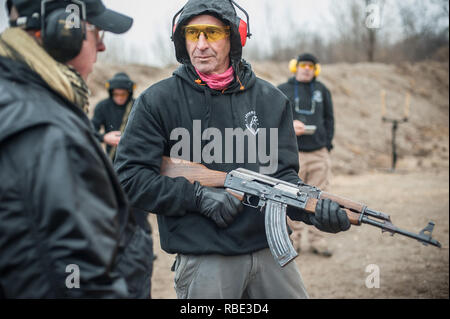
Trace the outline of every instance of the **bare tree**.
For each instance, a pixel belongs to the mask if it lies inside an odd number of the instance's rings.
[[[433,11],[429,4],[419,0],[415,0],[411,3],[399,3],[398,5],[405,37],[398,43],[394,46],[397,50],[402,52],[406,60],[414,61],[433,58],[434,54],[443,47],[448,47],[449,36],[448,21],[448,1],[432,1],[435,5],[434,9],[439,9]]]
[[[380,61],[384,62],[415,61],[433,58],[448,61],[449,23],[449,0],[349,0],[333,2],[325,22],[320,26],[322,31],[326,30],[328,34],[318,33],[318,27],[314,30],[307,25],[300,25],[291,5],[281,4],[272,0],[260,0],[257,15],[259,19],[264,21],[263,26],[253,30],[255,41],[250,41],[244,51],[245,57],[251,60],[261,60],[270,59],[278,61],[287,61],[306,51],[314,53],[322,63],[348,62],[353,63],[367,61],[371,62]],[[107,43],[108,49],[103,55],[103,60],[122,63],[127,62],[169,65],[175,62],[173,43],[169,40],[171,28],[167,27],[153,35],[149,41],[140,41],[139,43],[125,42],[119,38]],[[372,12],[367,9],[372,5],[378,5],[382,21],[380,28],[368,26],[368,20]],[[400,25],[400,29],[390,27],[394,24]],[[385,21],[386,15],[391,20]],[[274,14],[275,10],[281,11]]]

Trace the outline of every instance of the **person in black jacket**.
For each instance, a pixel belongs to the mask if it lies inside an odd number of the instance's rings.
[[[249,64],[242,60],[242,48],[248,35],[244,22],[238,18],[232,1],[214,0],[189,0],[180,12],[174,30],[173,38],[177,59],[182,64],[171,77],[153,85],[142,93],[136,101],[124,133],[119,144],[114,167],[133,207],[157,214],[162,249],[171,254],[177,254],[174,265],[176,294],[181,298],[307,298],[307,293],[296,264],[291,263],[282,268],[275,262],[268,248],[264,224],[264,214],[257,209],[244,205],[224,190],[204,186],[197,182],[191,183],[184,177],[171,178],[160,174],[162,156],[171,156],[201,163],[212,169],[226,172],[241,167],[267,174],[295,184],[299,182],[297,146],[293,126],[284,124],[293,121],[289,100],[274,86],[256,77]],[[336,232],[349,229],[350,225],[344,211],[339,209],[338,204],[330,201],[319,201],[316,215],[306,213],[302,210],[291,210],[287,213],[294,219],[315,225],[325,231]]]
[[[0,168],[0,297],[9,298],[111,298],[150,297],[150,287],[152,242],[150,237],[137,225],[109,160],[96,139],[94,129],[85,113],[88,105],[88,91],[85,81],[92,69],[98,52],[106,50],[102,38],[102,30],[121,34],[128,30],[133,22],[131,18],[107,9],[100,0],[85,0],[87,21],[81,20],[78,28],[59,21],[74,21],[65,6],[80,4],[63,1],[46,1],[41,12],[41,1],[29,0],[9,0],[7,4],[10,12],[11,26],[0,35]],[[41,13],[45,23],[41,26]]]
[[[291,70],[296,75],[289,79],[287,83],[282,84],[278,87],[291,101],[293,108],[293,124],[298,144],[300,166],[299,177],[307,184],[315,186],[322,190],[326,191],[330,181],[331,173],[331,161],[329,153],[333,147],[332,142],[334,135],[334,119],[332,98],[330,92],[322,82],[316,80],[320,73],[320,67],[318,59],[313,54],[303,53],[295,60]],[[328,246],[326,239],[321,232],[309,227],[303,227],[300,223],[288,223],[294,231],[292,236],[296,249],[300,252],[302,233],[306,235],[311,251],[320,255],[328,257],[332,256],[332,251]],[[311,131],[305,129],[309,127],[315,128]]]
[[[97,132],[96,136],[101,143],[106,143],[106,151],[111,160],[114,160],[118,143],[126,125],[134,102],[133,95],[136,85],[125,72],[119,72],[106,82],[105,86],[110,97],[100,102],[95,107],[94,115],[91,120]],[[137,222],[150,236],[152,232],[151,226],[148,220],[148,213],[135,209],[133,212]],[[104,135],[99,132],[103,125],[104,131]],[[156,256],[148,256],[151,258]]]
[[[111,79],[106,82],[106,88],[110,97],[99,102],[95,108],[94,115],[92,119],[92,123],[98,133],[103,125],[104,130],[104,134],[98,134],[99,141],[107,144],[106,151],[110,158],[114,159],[116,148],[120,140],[121,135],[127,122],[133,103],[134,103],[133,94],[135,88],[135,84],[126,73],[121,72],[114,75]]]

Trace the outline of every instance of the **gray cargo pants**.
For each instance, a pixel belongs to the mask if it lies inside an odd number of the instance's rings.
[[[179,299],[239,299],[243,298],[258,299],[291,299],[308,298],[301,275],[295,262],[290,263],[282,268],[275,261],[269,249],[264,249],[251,254],[235,256],[211,255],[177,255],[175,265],[175,290]]]

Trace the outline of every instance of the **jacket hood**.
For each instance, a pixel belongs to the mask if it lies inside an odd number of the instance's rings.
[[[113,90],[116,89],[124,89],[128,91],[129,92],[129,96],[127,100],[124,104],[128,104],[128,103],[133,97],[134,91],[136,86],[135,82],[133,82],[127,74],[123,72],[121,72],[116,74],[110,79],[105,83],[105,87],[107,88],[110,100],[115,104],[113,97]]]
[[[183,64],[191,64],[189,56],[186,49],[184,35],[183,37],[182,27],[186,25],[193,17],[204,14],[208,14],[214,16],[219,19],[227,25],[229,25],[231,30],[230,39],[231,43],[230,56],[231,63],[234,69],[236,70],[242,57],[242,49],[241,40],[239,32],[239,20],[235,9],[230,0],[189,0],[182,10],[179,18],[176,24],[173,39],[175,47],[177,61]]]

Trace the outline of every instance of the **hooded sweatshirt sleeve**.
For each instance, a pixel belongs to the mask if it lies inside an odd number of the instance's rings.
[[[331,95],[330,91],[326,88],[325,87],[324,109],[324,123],[326,131],[327,137],[327,144],[326,146],[329,152],[333,147],[332,142],[334,135],[334,121],[333,104]]]
[[[104,134],[101,134],[100,131],[102,125],[105,125],[105,123],[103,111],[103,102],[99,102],[95,108],[93,117],[91,121],[95,129],[95,135],[101,144],[104,140]]]
[[[170,216],[184,216],[187,210],[196,211],[194,187],[188,180],[182,177],[178,178],[172,178],[160,175],[160,169],[163,155],[167,145],[167,138],[163,132],[161,115],[155,106],[150,104],[146,97],[143,93],[137,100],[130,115],[126,128],[119,144],[115,162],[115,168],[118,174],[121,185],[128,195],[131,205],[136,208],[149,212]]]

